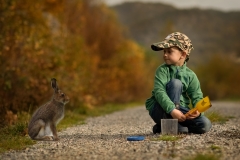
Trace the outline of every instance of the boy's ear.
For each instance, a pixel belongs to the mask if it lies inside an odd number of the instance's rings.
[[[187,56],[187,55],[186,51],[182,51],[182,56],[183,58]]]

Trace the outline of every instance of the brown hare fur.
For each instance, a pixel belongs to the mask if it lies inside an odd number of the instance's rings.
[[[51,78],[51,85],[54,90],[54,93],[52,99],[44,105],[43,105],[36,110],[31,119],[29,123],[28,129],[28,133],[31,138],[35,140],[55,140],[55,141],[59,140],[58,136],[57,135],[57,131],[56,127],[59,122],[63,119],[64,115],[64,105],[69,102],[69,98],[58,88],[57,82],[55,78]]]

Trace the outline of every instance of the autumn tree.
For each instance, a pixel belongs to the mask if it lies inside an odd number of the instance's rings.
[[[74,0],[70,1],[64,0],[45,0],[36,2],[34,1],[13,0],[5,1],[1,0],[0,37],[0,88],[1,86],[0,94],[1,124],[3,124],[6,113],[11,110],[14,114],[23,111],[31,113],[39,106],[51,98],[52,90],[50,87],[50,80],[53,76],[58,80],[60,88],[66,92],[70,98],[70,102],[67,108],[75,108],[83,105],[95,107],[99,104],[114,102],[127,102],[144,98],[148,87],[143,51],[136,43],[124,37],[124,32],[112,11],[99,1],[91,0]]]

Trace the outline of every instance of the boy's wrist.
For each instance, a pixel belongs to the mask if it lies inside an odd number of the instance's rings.
[[[169,113],[172,117],[172,113],[173,114],[175,110],[178,110],[175,108]]]
[[[171,114],[175,108],[172,108],[168,114],[170,114],[171,116]]]

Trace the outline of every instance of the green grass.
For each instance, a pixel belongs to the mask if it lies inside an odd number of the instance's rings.
[[[213,150],[221,150],[221,147],[220,147],[216,145],[211,145],[210,149],[211,148]]]
[[[205,116],[209,118],[209,119],[212,123],[216,122],[214,123],[219,123],[223,124],[227,122],[229,119],[234,118],[233,116],[223,116],[220,114],[216,112],[207,112],[206,111]]]
[[[176,141],[182,138],[180,135],[175,136],[171,135],[161,135],[157,138],[150,139],[153,141]]]
[[[197,154],[196,156],[185,159],[188,160],[219,160],[220,158],[220,156],[219,155],[209,154]]]
[[[18,123],[12,126],[9,126],[4,128],[0,128],[0,153],[2,153],[11,150],[20,150],[25,148],[36,143],[36,141],[30,139],[28,135],[27,134],[27,130],[28,120],[32,116],[25,112],[18,115]],[[132,103],[128,104],[109,104],[99,107],[97,107],[93,109],[89,109],[85,107],[80,106],[79,108],[72,110],[68,110],[66,106],[65,116],[63,120],[61,121],[57,127],[58,131],[60,131],[68,127],[85,123],[85,119],[89,117],[94,117],[104,115],[117,111],[132,107],[134,107],[141,104],[142,106],[142,103]]]
[[[30,145],[35,144],[35,142],[31,140],[31,139],[26,136],[26,123],[17,123],[16,125],[8,127],[2,128],[0,130],[0,153],[2,153],[9,150],[13,149],[14,150],[18,150],[24,148],[25,148]]]

